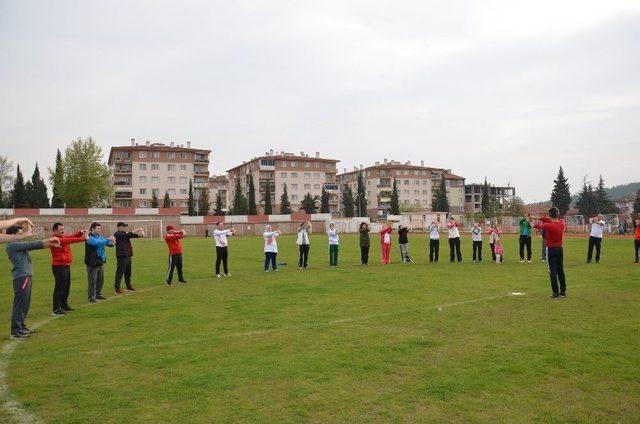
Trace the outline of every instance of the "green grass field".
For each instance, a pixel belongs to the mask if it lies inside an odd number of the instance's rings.
[[[448,247],[443,239],[440,264],[426,264],[427,238],[413,235],[410,245],[415,264],[398,264],[398,247],[394,245],[391,266],[380,265],[380,246],[373,242],[370,267],[361,268],[356,236],[341,236],[340,268],[329,269],[325,236],[313,236],[308,271],[297,270],[297,248],[293,236],[281,237],[279,260],[289,263],[278,274],[262,272],[262,238],[237,238],[230,240],[231,279],[213,279],[214,247],[211,239],[185,239],[185,273],[190,285],[165,287],[166,246],[157,240],[134,240],[134,284],[141,292],[113,297],[114,260],[107,263],[104,294],[111,299],[88,307],[81,246],[75,246],[71,304],[78,309],[66,317],[50,317],[52,282],[48,250],[32,253],[36,272],[29,324],[43,322],[39,333],[24,341],[8,341],[12,294],[8,264],[4,251],[0,263],[4,280],[0,300],[0,316],[5,318],[3,359],[9,391],[3,394],[0,422],[19,422],[7,409],[9,400],[18,401],[31,414],[50,423],[220,422],[640,422],[640,266],[632,263],[632,239],[605,239],[602,264],[584,264],[586,238],[568,238],[564,245],[569,298],[551,302],[546,265],[539,262],[539,238],[534,239],[534,263],[517,263],[517,238],[506,238],[504,265],[470,263],[471,238],[463,237],[463,264],[448,264]],[[485,243],[485,256],[491,258]]]

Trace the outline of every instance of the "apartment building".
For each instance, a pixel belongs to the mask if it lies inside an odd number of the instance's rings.
[[[253,182],[256,192],[256,201],[259,213],[263,213],[265,201],[265,187],[269,181],[271,192],[271,201],[274,213],[279,213],[281,196],[286,183],[289,200],[294,212],[298,211],[302,200],[307,193],[320,198],[323,186],[330,196],[330,210],[334,213],[338,213],[339,203],[339,192],[336,177],[338,160],[322,158],[320,152],[316,152],[314,157],[301,151],[299,155],[282,151],[277,153],[271,150],[262,156],[254,158],[228,170],[228,203],[232,204],[235,193],[236,182],[239,178],[244,194],[248,195],[249,176],[253,177]]]
[[[465,212],[477,213],[482,211],[483,187],[484,184],[480,183],[474,183],[465,185]],[[506,202],[513,200],[515,196],[515,187],[507,186],[497,186],[489,185],[489,189],[490,197],[496,200],[497,204],[500,209],[504,208]]]
[[[153,192],[158,197],[161,207],[166,192],[171,200],[171,207],[178,207],[186,211],[187,207],[189,180],[193,181],[194,197],[198,198],[202,189],[209,187],[209,160],[210,150],[198,149],[191,148],[191,142],[187,140],[186,145],[172,143],[167,144],[147,142],[140,144],[136,143],[135,139],[131,139],[130,146],[111,147],[108,162],[111,172],[112,183],[114,191],[113,207],[137,208],[151,207]]]
[[[226,214],[227,210],[228,198],[228,184],[229,178],[225,175],[220,175],[216,176],[209,177],[209,188],[210,210],[213,215],[216,205],[216,199],[219,192],[222,202],[222,211]]]
[[[414,210],[431,211],[434,197],[444,175],[451,212],[456,213],[462,213],[464,209],[464,178],[451,173],[450,169],[427,167],[422,160],[419,165],[413,164],[409,161],[402,163],[397,161],[384,159],[382,163],[378,162],[366,168],[361,165],[350,171],[345,170],[337,177],[342,191],[350,187],[355,198],[357,194],[357,183],[358,175],[362,174],[364,180],[369,216],[374,219],[386,217],[390,206],[393,181],[395,179],[398,191],[400,205]]]

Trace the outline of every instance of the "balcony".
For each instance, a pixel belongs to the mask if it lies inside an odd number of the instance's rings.
[[[209,186],[209,184],[204,182],[194,182],[193,185],[194,188],[208,188]]]
[[[115,192],[114,198],[117,199],[132,199],[132,192],[130,191],[128,192]]]
[[[114,180],[113,184],[114,186],[127,187],[131,187],[132,185],[132,181],[130,180]]]
[[[379,184],[378,183],[377,188],[392,188],[392,184]]]
[[[379,203],[387,203],[391,202],[391,197],[381,197],[378,199]]]
[[[117,163],[131,163],[131,157],[125,157],[115,156],[114,158],[114,162]]]
[[[324,186],[325,190],[328,191],[338,191],[339,189],[339,184],[337,183],[325,183]]]
[[[208,157],[196,154],[194,157],[194,162],[197,163],[209,163],[209,161]]]
[[[129,166],[125,166],[127,167],[115,167],[114,170],[114,174],[131,174],[132,172],[132,168]]]
[[[194,168],[194,175],[208,175],[209,173],[208,169],[206,168]]]

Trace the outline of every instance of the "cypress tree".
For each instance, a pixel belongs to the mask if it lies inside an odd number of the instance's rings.
[[[214,215],[220,216],[224,215],[223,206],[223,202],[222,197],[220,192],[218,191],[216,194],[215,206],[214,211]]]
[[[449,203],[447,198],[445,178],[443,174],[440,185],[437,191],[436,196],[434,203],[434,207],[435,211],[440,212],[449,212],[450,208]]]
[[[344,192],[342,197],[342,201],[344,209],[344,217],[354,217],[354,200],[352,191],[351,187],[347,186]]]
[[[52,189],[51,208],[60,208],[64,207],[63,195],[62,191],[64,186],[64,174],[62,156],[60,150],[58,149],[56,154],[55,167],[53,174],[49,168],[50,177],[50,181],[52,185]]]
[[[255,193],[255,188],[252,174],[250,171],[248,179],[249,179],[248,184],[248,215],[257,215],[257,209]]]
[[[357,184],[358,206],[359,217],[363,217],[367,216],[367,202],[366,197],[365,186],[363,176],[361,172],[358,175]]]
[[[493,216],[493,212],[492,201],[490,191],[490,187],[488,183],[486,176],[482,188],[482,193],[481,210],[483,215],[488,218]]]
[[[571,205],[571,201],[570,186],[567,179],[564,174],[563,168],[560,166],[557,177],[554,181],[554,187],[551,193],[551,202],[553,206],[558,208],[561,216],[566,215]]]
[[[152,190],[152,194],[151,205],[152,208],[158,208],[159,206],[159,200],[157,194],[155,190]]]
[[[321,194],[321,202],[320,213],[330,213],[330,206],[329,204],[330,196],[329,194],[323,186]]]
[[[231,213],[235,215],[247,215],[248,209],[246,196],[244,195],[240,181],[240,177],[236,179],[234,198],[233,199],[232,211]]]
[[[171,206],[171,200],[168,191],[165,191],[165,193],[163,201],[163,208],[170,208]]]
[[[11,196],[11,202],[14,208],[24,208],[28,206],[28,202],[26,189],[23,176],[19,165],[17,165],[17,171],[13,189]]]
[[[393,215],[396,215],[400,214],[400,210],[399,193],[398,191],[396,179],[394,178],[392,185],[392,191],[391,196],[389,213]]]
[[[618,209],[613,201],[610,200],[607,192],[605,186],[604,181],[602,176],[600,175],[598,184],[594,193],[595,195],[596,210],[600,213],[607,214],[617,213]]]
[[[589,183],[588,185],[585,180],[583,184],[583,189],[579,194],[576,206],[580,214],[584,216],[585,221],[590,217],[597,213],[597,205],[595,196],[592,185]]]
[[[209,199],[209,192],[208,188],[204,188],[200,191],[200,195],[198,199],[198,215],[203,216],[207,216],[209,213],[210,208]]]
[[[291,214],[292,212],[288,196],[288,194],[286,182],[283,187],[283,192],[281,196],[280,203],[280,214],[284,215]]]
[[[193,192],[193,184],[191,179],[189,180],[188,199],[188,215],[191,216],[195,216],[196,214],[196,207],[195,200]]]
[[[49,208],[49,201],[47,193],[47,189],[46,185],[40,175],[38,164],[36,163],[34,171],[32,175],[31,183],[32,187],[32,192],[30,202],[30,206],[36,208]]]
[[[301,205],[307,214],[312,214],[316,213],[316,208],[315,203],[316,199],[308,192],[304,197]]]
[[[264,213],[265,215],[269,215],[273,214],[273,210],[271,198],[271,193],[270,180],[266,180],[265,187],[264,198],[265,196]]]

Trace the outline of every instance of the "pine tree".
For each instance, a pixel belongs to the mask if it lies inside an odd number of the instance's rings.
[[[23,175],[18,164],[17,169],[16,178],[14,184],[13,190],[11,194],[11,202],[14,208],[23,208],[28,207],[28,203],[27,194],[26,190]]]
[[[330,213],[330,206],[329,204],[330,196],[329,194],[323,186],[321,194],[321,202],[320,213]]]
[[[618,208],[616,207],[614,202],[610,200],[607,192],[605,186],[604,181],[602,176],[600,175],[598,184],[594,193],[595,197],[596,209],[599,213],[606,214],[618,213]]]
[[[270,180],[267,180],[265,184],[264,199],[265,197],[264,209],[264,213],[265,215],[269,215],[273,214],[273,210],[271,196],[272,195],[271,188]]]
[[[396,179],[394,178],[392,186],[392,191],[391,196],[389,213],[393,215],[399,215],[400,213],[400,207],[399,196]]]
[[[579,193],[576,205],[579,212],[585,218],[585,222],[588,218],[597,214],[597,204],[595,194],[592,186],[589,182],[587,185],[586,180],[583,184],[583,190]]]
[[[63,208],[64,206],[63,195],[62,191],[64,186],[64,175],[62,157],[60,150],[58,148],[56,155],[55,168],[52,172],[49,167],[49,173],[50,175],[49,179],[52,186],[51,208]]]
[[[317,199],[318,198],[314,198],[309,192],[304,196],[302,203],[301,204],[302,209],[308,214],[315,214],[316,212],[316,208],[315,203]]]
[[[435,211],[440,212],[449,212],[450,210],[449,202],[447,198],[445,178],[443,174],[440,185],[437,191],[436,196],[433,207]]]
[[[215,206],[214,211],[214,215],[219,216],[220,216],[224,215],[223,206],[223,202],[221,193],[218,191],[216,194]]]
[[[358,207],[359,217],[363,217],[367,216],[367,202],[366,197],[365,186],[363,176],[361,172],[358,174],[357,185],[357,191]]]
[[[32,191],[29,202],[31,207],[36,208],[49,208],[49,200],[47,194],[47,189],[46,185],[40,175],[38,164],[36,163],[34,171],[32,175],[31,183]]]
[[[354,200],[352,191],[351,187],[347,186],[343,193],[342,200],[344,211],[344,217],[354,217]]]
[[[247,215],[248,210],[247,203],[247,199],[242,190],[242,187],[240,182],[240,178],[237,178],[236,180],[234,197],[233,200],[232,209],[231,213],[235,215]]]
[[[554,180],[554,187],[551,193],[551,202],[553,206],[558,208],[561,216],[565,216],[569,209],[570,209],[571,203],[570,185],[568,183],[568,179],[564,176],[564,172],[562,167],[560,167],[558,173],[556,180]]]
[[[35,199],[34,189],[33,185],[30,180],[25,183],[25,188],[26,206],[24,207],[34,207]]]
[[[490,191],[490,187],[488,183],[486,176],[482,187],[482,191],[481,210],[484,217],[488,218],[493,216],[493,206]]]
[[[171,206],[171,200],[168,191],[165,191],[165,193],[163,201],[163,208],[170,208]]]
[[[196,214],[196,205],[193,190],[193,184],[191,179],[189,180],[188,199],[187,205],[188,207],[188,215],[191,216],[195,216]]]
[[[158,208],[159,206],[159,200],[157,194],[155,190],[152,190],[151,207],[154,208]]]
[[[281,196],[280,203],[280,214],[285,215],[290,214],[293,212],[291,208],[290,203],[288,196],[288,192],[286,182],[283,186],[283,192]]]
[[[248,182],[248,215],[257,215],[257,209],[255,193],[255,188],[252,173],[249,173]]]
[[[202,216],[206,216],[209,215],[210,206],[209,201],[209,192],[208,188],[204,188],[200,191],[200,195],[198,199],[198,215]]]

